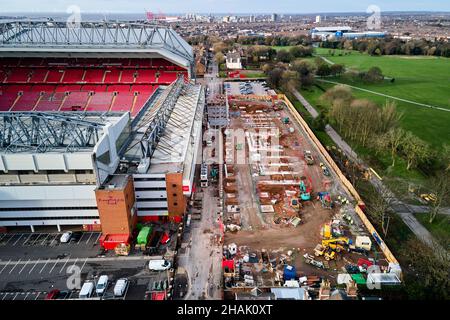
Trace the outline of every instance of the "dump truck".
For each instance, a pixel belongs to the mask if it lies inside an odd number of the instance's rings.
[[[308,165],[313,165],[314,163],[314,159],[310,150],[305,150],[304,152],[304,156],[305,160]]]

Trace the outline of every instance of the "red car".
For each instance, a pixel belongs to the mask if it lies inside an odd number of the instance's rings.
[[[45,300],[53,300],[57,299],[58,296],[60,292],[60,290],[56,289],[51,290],[47,295],[46,294]]]

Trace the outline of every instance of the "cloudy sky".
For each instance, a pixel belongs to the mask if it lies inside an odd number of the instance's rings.
[[[115,12],[134,13],[147,11],[167,13],[183,13],[187,12],[204,13],[268,13],[272,12],[281,13],[305,13],[328,12],[364,12],[368,6],[373,4],[379,6],[382,11],[450,11],[450,0],[444,0],[330,0],[318,0],[314,1],[308,0],[222,0],[13,0],[0,0],[0,15],[5,12],[66,12],[67,8],[73,5],[79,6],[82,12]]]

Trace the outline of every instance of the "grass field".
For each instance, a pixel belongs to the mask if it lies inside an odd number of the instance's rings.
[[[395,78],[394,84],[387,80],[380,84],[367,84],[352,81],[343,77],[330,80],[347,84],[385,94],[417,102],[445,108],[450,110],[450,59],[446,58],[428,57],[388,56],[374,57],[354,51],[349,55],[338,56],[341,51],[336,50],[334,56],[329,55],[329,49],[318,48],[316,54],[323,56],[336,63],[343,63],[347,68],[359,70],[367,70],[371,67],[376,66],[380,67],[386,77]],[[439,150],[444,143],[450,143],[450,112],[426,108],[397,100],[398,109],[403,113],[402,126],[407,130],[411,131]],[[383,105],[388,98],[357,90],[353,90],[355,96],[359,98],[367,98]],[[317,99],[322,93],[317,88],[304,94],[317,104]],[[333,85],[323,83],[320,85],[326,89]]]
[[[449,239],[450,235],[450,216],[446,215],[438,215],[435,219],[430,225],[429,220],[429,214],[415,214],[416,218],[420,221],[423,226],[430,231],[430,233],[438,239]]]

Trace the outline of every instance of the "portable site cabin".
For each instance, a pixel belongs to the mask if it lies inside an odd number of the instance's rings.
[[[150,236],[152,232],[153,228],[151,226],[149,227],[143,227],[140,231],[137,237],[137,244],[142,245],[146,245]]]

